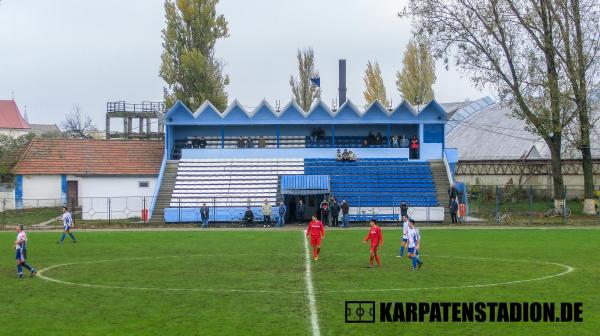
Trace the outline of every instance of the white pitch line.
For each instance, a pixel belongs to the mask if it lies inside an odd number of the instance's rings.
[[[304,231],[302,238],[304,242],[305,254],[305,268],[306,270],[305,275],[307,294],[309,305],[311,321],[312,331],[312,336],[320,336],[320,330],[319,328],[316,301],[314,293],[314,289],[312,279],[312,268],[310,255],[310,251],[308,241],[305,236],[307,231]]]
[[[160,291],[181,292],[185,291],[200,292],[223,292],[246,293],[308,293],[309,284],[312,291],[313,303],[314,305],[314,289],[312,282],[310,258],[310,254],[307,241],[305,239],[305,257],[308,264],[306,270],[310,277],[310,285],[308,276],[306,277],[307,283],[307,290],[264,290],[242,289],[222,289],[200,288],[170,288],[148,287],[136,287],[109,285],[78,283],[66,281],[50,277],[44,275],[45,272],[57,268],[66,267],[71,265],[101,263],[124,261],[190,257],[231,256],[251,256],[272,255],[270,254],[243,254],[221,255],[202,254],[179,256],[162,256],[130,258],[89,261],[58,264],[53,265],[40,270],[37,274],[38,277],[44,280],[65,285],[93,288],[116,289],[152,291]],[[545,280],[567,275],[575,270],[572,266],[548,261],[501,259],[497,258],[481,257],[447,256],[440,256],[422,255],[427,257],[491,261],[529,263],[558,266],[564,268],[563,272],[526,279],[522,279],[503,282],[480,284],[458,285],[460,286],[396,288],[362,289],[320,290],[321,293],[328,292],[342,293],[361,292],[386,292],[428,290],[460,289],[490,287],[519,284],[522,283]],[[337,253],[327,255],[356,255],[351,253]],[[288,253],[279,255],[292,256],[303,255],[301,254]],[[315,316],[316,314],[316,304],[315,306]]]

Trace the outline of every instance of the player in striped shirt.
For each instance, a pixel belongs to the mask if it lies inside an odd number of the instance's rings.
[[[373,268],[373,260],[375,259],[379,267],[381,264],[378,254],[377,254],[379,246],[383,246],[383,236],[380,227],[376,225],[376,221],[377,220],[373,219],[369,222],[371,226],[369,232],[365,238],[363,242],[365,243],[370,240],[371,241],[370,252],[370,257],[369,268]]]
[[[18,225],[16,228],[17,236],[16,240],[14,244],[16,252],[16,262],[18,274],[19,279],[24,277],[23,272],[23,267],[30,271],[30,276],[33,277],[38,272],[29,264],[28,264],[26,260],[27,256],[27,237],[22,225]]]
[[[310,237],[310,243],[313,249],[313,257],[316,262],[319,258],[321,239],[324,238],[325,231],[324,230],[324,226],[322,222],[313,214],[312,220],[309,224],[308,228],[306,232],[306,237]]]
[[[64,221],[63,222],[63,227],[64,231],[58,243],[62,244],[66,236],[66,234],[70,234],[69,235],[75,244],[77,242],[75,237],[71,231],[74,228],[72,216],[67,207],[65,207],[67,206],[63,207],[63,215],[57,219]]]
[[[412,270],[416,270],[422,267],[423,263],[420,259],[419,251],[421,239],[419,230],[416,228],[414,219],[409,219],[408,242],[408,255],[412,260]]]

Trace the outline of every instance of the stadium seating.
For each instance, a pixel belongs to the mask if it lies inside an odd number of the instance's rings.
[[[410,162],[404,159],[364,159],[353,162],[342,162],[331,159],[305,159],[304,166],[304,173],[308,175],[331,175],[331,192],[339,200],[347,200],[352,206],[371,207],[389,207],[398,206],[403,200],[412,206],[437,206],[436,191],[430,167],[428,162]]]
[[[275,204],[278,188],[279,175],[299,175],[304,174],[303,159],[208,159],[184,160],[180,161],[174,189],[171,200],[171,207],[199,207],[204,203],[212,207],[234,207],[261,206],[266,198],[271,204]]]

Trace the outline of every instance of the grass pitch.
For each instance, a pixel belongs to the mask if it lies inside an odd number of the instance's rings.
[[[10,248],[15,236],[12,232],[0,232],[0,241],[5,248],[0,260],[0,334],[83,335],[312,335],[306,283],[305,252],[302,232],[293,230],[273,231],[224,231],[200,230],[172,232],[76,232],[79,243],[73,245],[68,238],[63,246],[55,243],[61,233],[29,231],[29,262],[39,270],[49,268],[41,274],[58,282],[39,278],[16,280],[14,253]],[[369,247],[361,242],[367,229],[329,230],[322,244],[321,259],[311,264],[320,335],[596,335],[600,329],[600,260],[599,254],[600,229],[476,229],[434,230],[422,228],[423,270],[411,273],[409,259],[397,258],[400,230],[383,228],[385,244],[380,250],[383,266],[368,270]],[[403,323],[345,324],[345,300],[421,302],[442,301],[512,301],[583,302],[583,323]],[[566,268],[555,263],[572,266],[575,271],[562,275]]]

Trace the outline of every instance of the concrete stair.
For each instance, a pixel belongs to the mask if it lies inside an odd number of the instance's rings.
[[[162,180],[160,186],[156,201],[151,218],[149,222],[151,224],[157,225],[164,224],[164,208],[169,207],[176,179],[179,164],[179,160],[169,160],[166,165]]]
[[[436,188],[436,196],[438,201],[440,205],[444,207],[444,223],[451,223],[451,220],[448,207],[449,201],[448,189],[450,188],[450,184],[448,178],[445,166],[442,160],[430,160],[430,166],[434,183]]]

